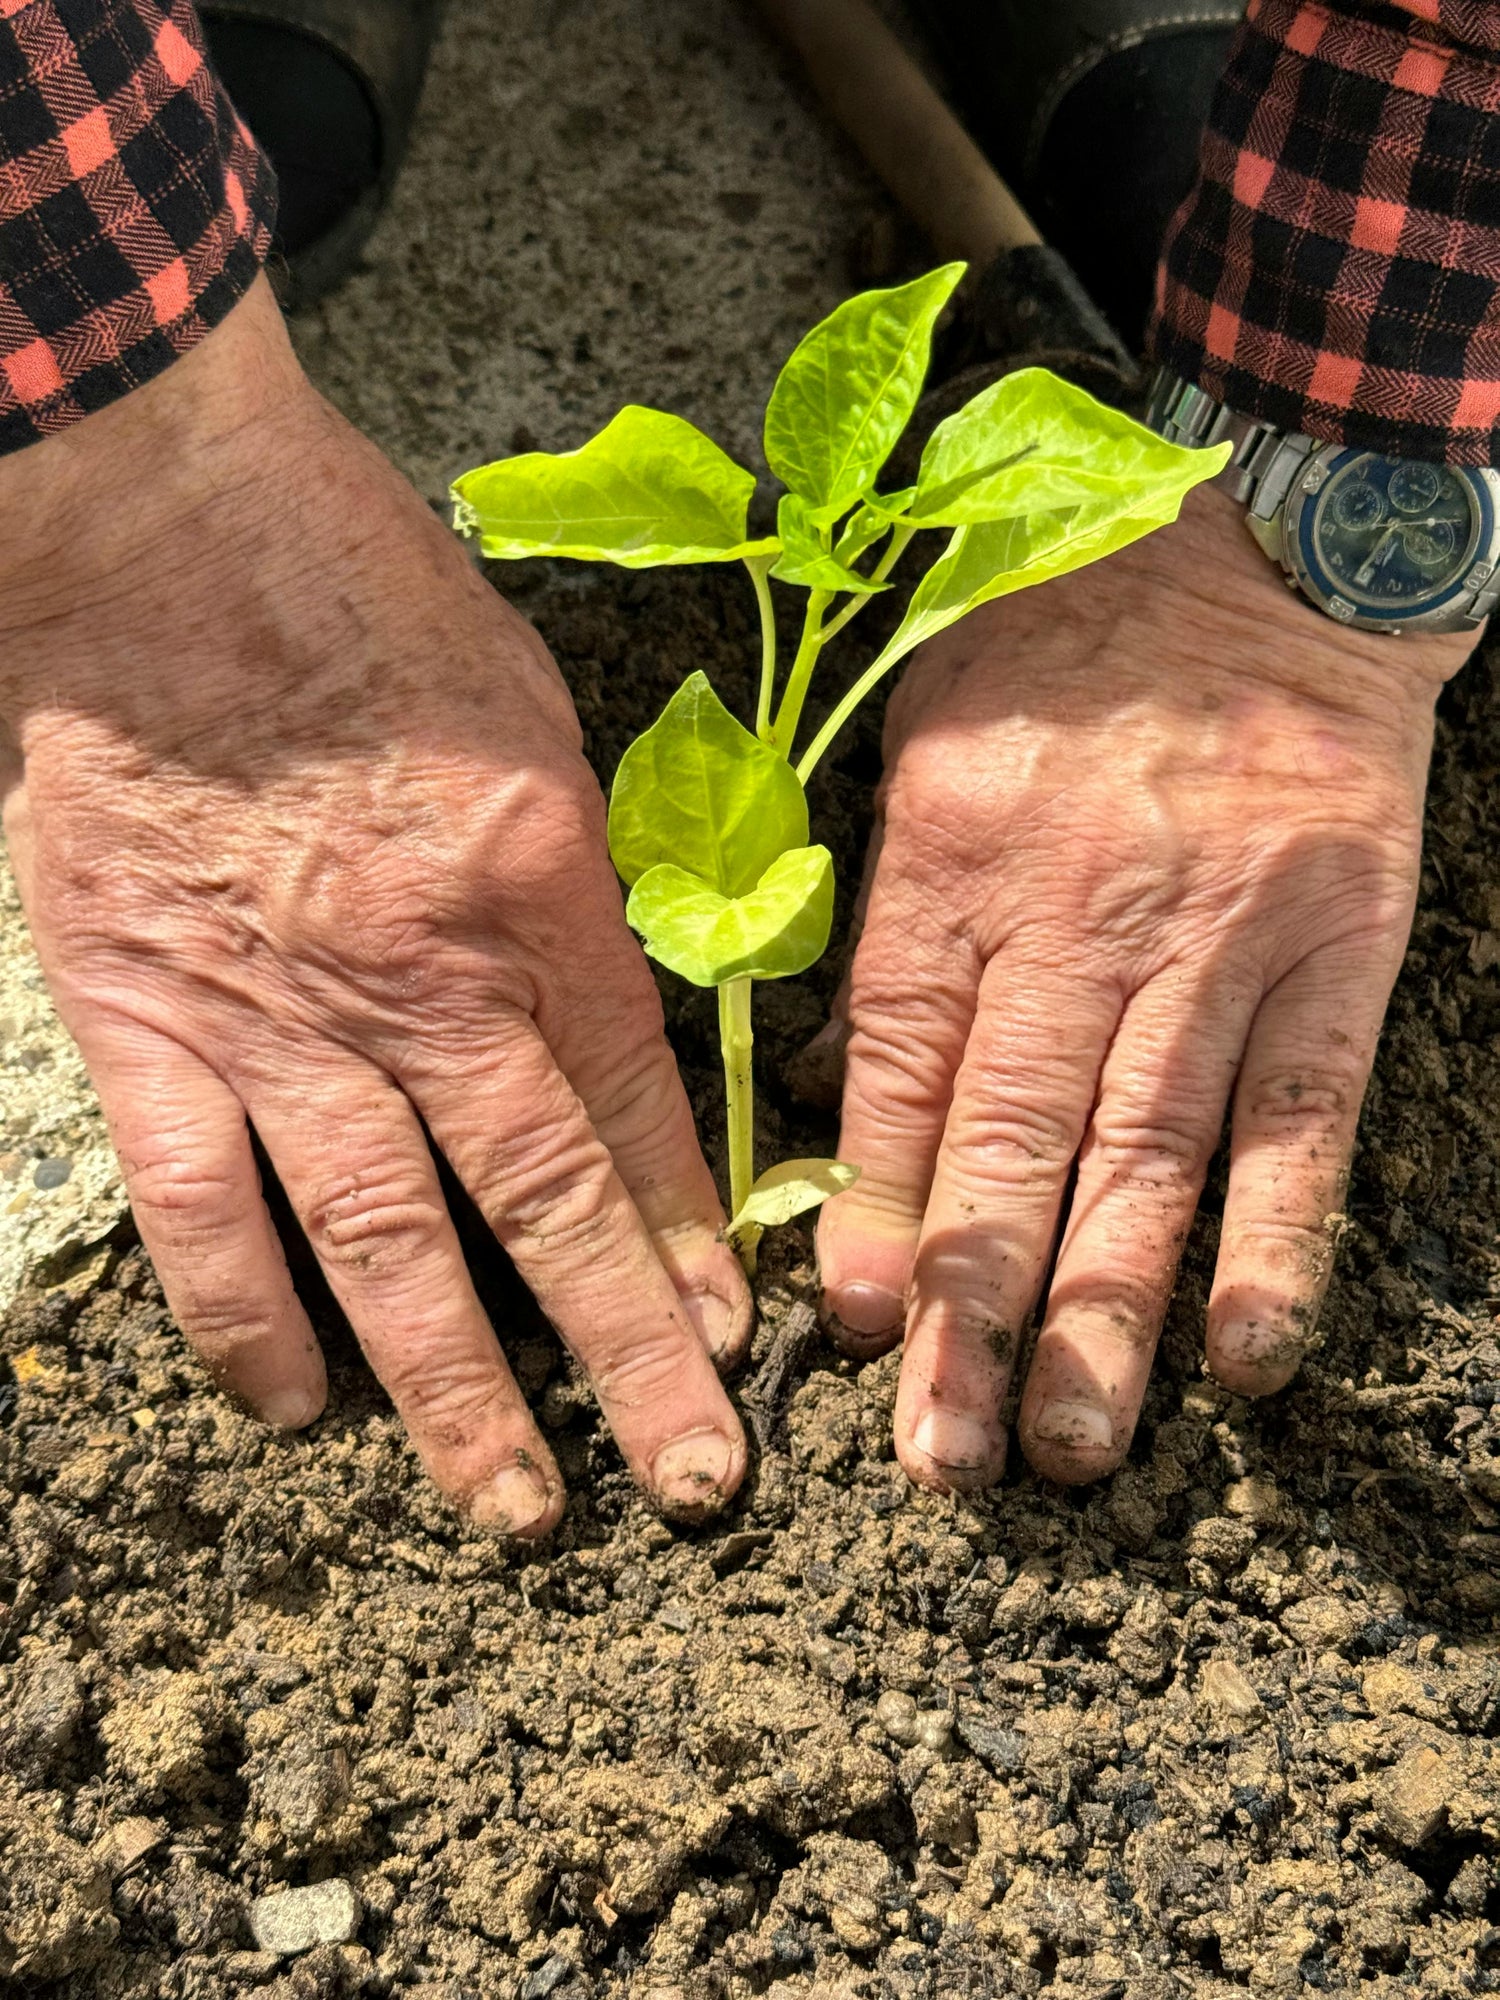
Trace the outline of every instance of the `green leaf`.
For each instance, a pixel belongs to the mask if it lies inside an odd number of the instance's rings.
[[[1080,534],[1121,513],[1175,507],[1187,490],[1206,476],[1200,452],[1167,442],[1140,424],[1042,368],[1027,368],[1000,379],[937,427],[925,447],[908,520],[923,527],[962,526],[1069,508],[1080,510],[1073,527]]]
[[[916,487],[909,487],[889,495],[873,495],[852,513],[844,524],[834,547],[834,557],[846,564],[853,564],[869,548],[883,537],[904,515],[916,492]]]
[[[1154,440],[1160,450],[1177,455],[1170,468],[1149,460],[1136,481],[1117,470],[1111,491],[1068,505],[959,526],[942,556],[926,573],[909,602],[905,617],[881,658],[893,661],[983,603],[1080,568],[1176,520],[1185,492],[1221,470],[1233,448],[1228,444],[1208,449],[1185,449]],[[1041,491],[1057,491],[1042,481]]]
[[[570,454],[527,453],[466,472],[452,487],[456,527],[465,534],[478,533],[482,554],[495,559],[547,556],[609,561],[628,568],[724,561],[774,550],[774,540],[747,541],[747,508],[756,481],[709,439],[682,418],[638,406],[626,406],[592,440]]]
[[[765,452],[771,469],[791,491],[810,504],[815,521],[828,526],[870,489],[914,410],[928,365],[934,323],[967,266],[953,262],[899,288],[866,292],[845,302],[803,338],[786,363],[773,390],[765,419]]]
[[[755,1243],[764,1229],[780,1225],[852,1186],[859,1179],[860,1167],[837,1160],[805,1158],[785,1161],[760,1176],[725,1232],[731,1243],[752,1235]]]
[[[873,594],[889,587],[866,579],[828,549],[818,527],[812,521],[807,503],[794,494],[785,494],[779,503],[777,526],[782,552],[770,574],[783,582],[834,593]]]
[[[748,893],[731,899],[676,865],[662,863],[638,879],[627,903],[627,920],[641,934],[647,953],[694,984],[710,988],[737,977],[768,979],[795,975],[816,962],[826,947],[832,922],[834,883],[832,857],[823,846],[803,846],[779,854]]]
[[[719,700],[701,671],[682,683],[655,724],[629,746],[620,762],[611,792],[608,829],[611,856],[628,886],[662,863],[672,863],[722,895],[733,898],[753,888],[779,854],[807,843],[809,826],[805,795],[787,761],[745,729]]]

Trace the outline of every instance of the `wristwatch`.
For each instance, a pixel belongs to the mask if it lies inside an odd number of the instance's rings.
[[[1246,524],[1264,552],[1281,566],[1289,583],[1326,614],[1348,626],[1391,634],[1475,629],[1500,599],[1500,471],[1405,459],[1318,441],[1237,414],[1165,368],[1153,383],[1146,421],[1159,435],[1186,446],[1203,447],[1231,440],[1235,451],[1216,481],[1247,507]]]

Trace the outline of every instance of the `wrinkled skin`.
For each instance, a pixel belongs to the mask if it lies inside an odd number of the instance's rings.
[[[1356,1120],[1412,916],[1435,695],[1473,645],[1469,636],[1396,639],[1343,630],[1285,589],[1224,495],[1192,494],[1180,523],[1092,569],[984,608],[930,646],[908,672],[889,709],[882,807],[864,924],[843,1006],[849,1033],[840,1155],[864,1167],[858,1186],[826,1207],[818,1230],[825,1305],[843,1345],[865,1354],[906,1336],[896,1420],[896,1451],[913,1480],[942,1489],[981,1487],[1000,1475],[1007,1444],[999,1416],[1026,1321],[1058,1251],[1019,1413],[1020,1442],[1035,1467],[1057,1481],[1091,1481],[1117,1466],[1130,1444],[1183,1242],[1232,1099],[1231,1177],[1206,1334],[1210,1370],[1236,1392],[1261,1395],[1288,1382],[1312,1336],[1337,1241]]]
[[[273,1424],[306,1425],[325,1405],[325,1368],[259,1191],[247,1119],[270,1155],[338,1298],[436,1483],[479,1524],[536,1535],[560,1515],[562,1482],[474,1295],[441,1194],[423,1123],[590,1374],[626,1460],[666,1511],[693,1517],[718,1507],[743,1477],[745,1442],[715,1370],[746,1347],[751,1304],[668,1049],[653,980],[630,934],[605,846],[603,805],[565,689],[541,642],[471,568],[458,544],[386,462],[316,397],[293,360],[265,283],[166,376],[71,430],[0,463],[0,713],[8,730],[6,815],[25,905],[53,993],[98,1085],[141,1230],[180,1325],[218,1379]]]

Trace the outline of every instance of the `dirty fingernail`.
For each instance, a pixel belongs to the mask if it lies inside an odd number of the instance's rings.
[[[904,1302],[887,1287],[855,1279],[824,1295],[826,1308],[852,1333],[871,1337],[891,1332],[900,1327],[904,1318]]]
[[[673,1511],[695,1511],[709,1507],[726,1495],[735,1448],[730,1440],[717,1430],[701,1430],[678,1438],[661,1447],[651,1465],[649,1478],[662,1506]]]
[[[264,1399],[259,1408],[264,1421],[273,1428],[291,1431],[306,1428],[322,1413],[326,1399],[323,1394],[303,1388],[289,1388],[275,1391]]]
[[[1100,1450],[1109,1448],[1114,1442],[1113,1420],[1105,1410],[1082,1402],[1058,1400],[1043,1405],[1030,1425],[1031,1434],[1036,1439],[1077,1449]]]
[[[705,1349],[716,1362],[734,1355],[746,1315],[733,1304],[711,1290],[683,1294],[684,1306]]]
[[[994,1441],[990,1427],[978,1418],[956,1410],[933,1408],[924,1413],[913,1428],[911,1441],[915,1449],[941,1469],[955,1471],[973,1471],[983,1469],[994,1456]]]
[[[537,1467],[517,1462],[496,1475],[472,1495],[467,1508],[469,1518],[475,1525],[492,1529],[501,1534],[520,1536],[530,1532],[548,1511],[551,1498],[546,1482]]]

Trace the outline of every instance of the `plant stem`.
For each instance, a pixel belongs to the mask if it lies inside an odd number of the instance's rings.
[[[917,531],[915,527],[897,525],[894,529],[889,544],[869,577],[872,582],[883,583]],[[824,645],[840,632],[870,601],[870,595],[856,594],[839,613],[822,628],[821,639]]]
[[[833,593],[815,589],[810,592],[801,640],[772,729],[771,745],[789,757],[812,673],[823,642],[820,618]]]
[[[899,647],[888,646],[865,671],[841,699],[795,767],[798,778],[805,787],[817,765],[842,727],[865,697],[886,673],[920,642],[913,638]]]
[[[774,743],[771,720],[776,660],[776,633],[772,600],[769,584],[769,571],[775,559],[774,555],[744,559],[755,589],[760,619],[762,654],[755,727],[757,736],[768,744]]]
[[[731,1219],[739,1214],[754,1184],[754,1103],[752,1053],[751,978],[744,976],[727,980],[718,986],[719,1026],[726,1087]]]

